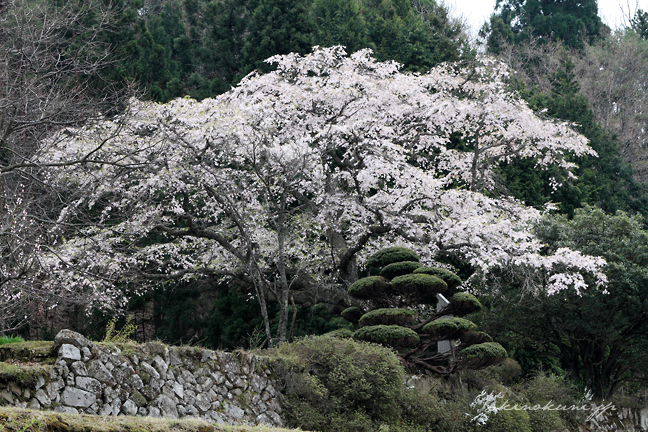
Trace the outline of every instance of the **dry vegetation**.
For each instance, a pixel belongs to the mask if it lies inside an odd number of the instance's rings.
[[[272,432],[278,432],[291,431],[288,429],[274,428],[263,426],[240,426],[214,425],[199,419],[184,419],[180,420],[168,419],[158,419],[146,417],[77,415],[52,412],[4,407],[0,407],[0,422],[3,426],[0,432]]]

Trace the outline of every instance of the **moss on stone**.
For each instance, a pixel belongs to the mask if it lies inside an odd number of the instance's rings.
[[[369,257],[366,264],[366,268],[382,268],[387,265],[397,262],[406,261],[421,261],[417,253],[410,249],[402,247],[391,247],[380,250]]]
[[[133,394],[131,398],[135,404],[139,407],[147,406],[148,402],[147,400],[138,390],[134,390]]]
[[[432,303],[436,302],[436,294],[443,292],[447,289],[447,284],[439,278],[431,275],[423,274],[406,274],[408,275],[399,276],[392,279],[392,286],[396,292],[402,295],[406,295],[415,296],[418,302],[425,303]]]
[[[362,299],[372,299],[384,292],[389,285],[387,280],[380,276],[371,276],[360,279],[350,286],[347,293],[355,298]]]
[[[455,317],[451,318],[438,319],[425,325],[422,330],[426,333],[435,338],[448,339],[456,339],[460,337],[462,333],[473,330],[478,326],[472,322],[462,318]]]
[[[412,329],[395,325],[377,325],[364,327],[354,333],[354,339],[361,340],[367,342],[379,343],[385,345],[393,347],[406,347],[414,345],[420,342],[420,338]]]
[[[372,326],[381,324],[386,325],[393,325],[406,326],[411,324],[415,318],[416,314],[414,311],[408,309],[396,308],[382,308],[370,311],[362,316],[359,321],[360,327]]]
[[[138,373],[138,374],[142,380],[142,382],[146,385],[150,384],[151,380],[151,376],[147,372],[142,369],[140,369]]]
[[[52,350],[54,346],[54,341],[25,341],[27,342],[22,342],[0,345],[0,361],[11,359],[26,361],[42,362],[54,356]]]
[[[416,261],[402,261],[386,265],[380,272],[380,276],[382,276],[388,279],[391,279],[398,276],[409,274],[413,272],[422,265]]]
[[[448,289],[453,289],[462,284],[461,278],[455,274],[447,269],[434,267],[419,267],[412,272],[418,274],[426,274],[438,277],[447,283]]]
[[[53,366],[25,366],[13,365],[2,362],[0,362],[0,383],[4,384],[13,383],[11,382],[18,383],[22,386],[31,387],[35,385],[39,377],[47,379],[49,375],[49,371]]]

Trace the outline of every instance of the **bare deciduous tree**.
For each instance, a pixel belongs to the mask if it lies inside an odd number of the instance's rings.
[[[69,1],[56,6],[52,3],[23,0],[12,0],[0,4],[0,251],[2,255],[0,266],[0,332],[16,329],[25,321],[29,304],[35,300],[44,301],[52,294],[43,289],[33,275],[40,264],[33,253],[48,242],[46,234],[49,211],[58,207],[65,201],[62,194],[48,187],[42,168],[53,165],[41,155],[56,152],[57,142],[47,138],[62,127],[78,126],[103,117],[105,112],[115,109],[128,91],[118,91],[117,86],[102,79],[103,71],[112,65],[109,47],[102,36],[110,27],[113,13],[99,2]],[[57,160],[56,165],[81,163],[92,159],[95,153],[94,148],[84,154],[76,154],[64,161]]]

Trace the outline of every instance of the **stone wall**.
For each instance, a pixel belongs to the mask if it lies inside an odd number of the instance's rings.
[[[25,408],[48,409],[62,412],[107,415],[134,415],[176,418],[195,416],[211,422],[233,424],[266,424],[274,426],[282,426],[280,400],[281,396],[273,378],[271,363],[267,358],[239,353],[227,353],[189,347],[169,347],[156,342],[139,345],[122,345],[122,350],[111,344],[97,344],[72,331],[63,330],[56,337],[52,354],[57,357],[54,365],[42,368],[34,376],[0,382],[0,402]]]

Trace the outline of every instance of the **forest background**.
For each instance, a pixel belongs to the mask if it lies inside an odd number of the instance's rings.
[[[2,176],[2,274],[1,331],[30,338],[50,338],[64,326],[100,340],[110,319],[116,316],[137,326],[136,339],[143,341],[155,338],[174,344],[198,344],[212,348],[258,347],[266,343],[257,299],[246,285],[218,275],[205,275],[189,280],[156,280],[153,289],[140,293],[126,282],[115,288],[125,293],[129,300],[119,311],[95,307],[83,293],[50,292],[37,260],[30,256],[30,245],[55,246],[52,226],[69,236],[81,220],[63,221],[59,218],[68,191],[54,189],[42,174],[48,167],[88,163],[90,155],[51,164],[36,158],[51,134],[64,128],[85,125],[122,113],[130,96],[161,103],[188,96],[199,101],[225,93],[253,71],[264,73],[274,68],[263,60],[276,54],[309,53],[314,46],[343,45],[348,53],[370,47],[378,61],[396,60],[405,72],[423,73],[446,61],[468,66],[485,55],[497,56],[515,71],[507,84],[541,117],[572,121],[598,155],[573,156],[575,179],[555,170],[535,170],[537,159],[510,159],[496,166],[497,187],[490,194],[512,197],[535,209],[553,207],[533,229],[548,253],[564,247],[607,259],[608,292],[565,290],[553,295],[525,292],[517,275],[501,268],[500,285],[479,296],[486,309],[474,320],[506,348],[527,375],[541,369],[570,378],[604,398],[620,391],[638,392],[648,381],[648,234],[645,219],[648,214],[648,153],[646,149],[648,50],[648,13],[637,9],[623,28],[613,31],[600,22],[595,1],[498,0],[496,10],[475,41],[468,38],[465,24],[433,0],[269,0],[74,2],[15,0],[1,4],[0,48],[2,56],[0,172]],[[338,315],[346,304],[294,294],[297,302],[287,308],[295,316],[290,335],[322,334],[349,325]],[[437,258],[467,281],[476,270],[456,254]],[[471,144],[458,135],[452,140],[455,149],[471,152]],[[271,301],[267,309],[277,327],[280,308]],[[554,178],[563,179],[556,188]]]

